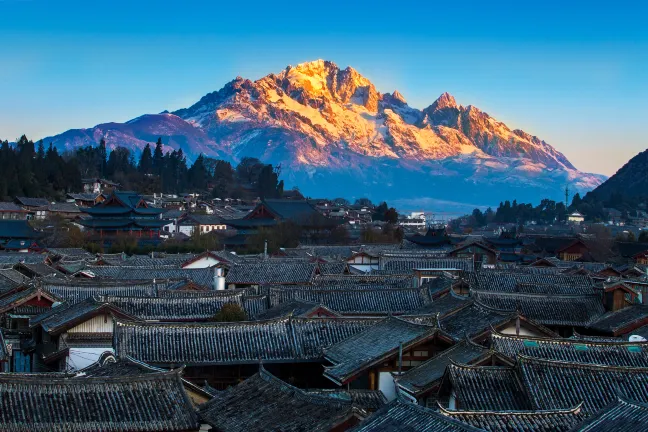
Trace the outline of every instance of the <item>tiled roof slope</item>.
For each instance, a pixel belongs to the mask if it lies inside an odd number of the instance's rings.
[[[128,297],[100,296],[100,300],[111,304],[131,315],[143,320],[174,321],[204,321],[213,318],[222,308],[226,303],[232,303],[242,306],[242,292],[226,295],[185,298],[171,297]]]
[[[473,291],[473,296],[478,302],[493,308],[502,310],[519,311],[526,317],[544,325],[577,326],[585,326],[594,319],[604,314],[605,310],[599,296],[595,295],[584,296],[580,295],[560,295],[528,294]]]
[[[452,363],[447,367],[446,374],[456,394],[457,401],[461,409],[475,411],[529,410],[533,408],[516,373],[513,368],[496,366],[489,367],[471,366]]]
[[[453,362],[465,364],[469,364],[476,359],[480,358],[490,351],[486,348],[466,340],[464,340],[451,347],[423,363],[407,371],[396,379],[397,385],[404,390],[414,395],[418,394],[425,391],[440,380],[443,376],[447,366]]]
[[[389,286],[395,288],[411,288],[415,286],[415,277],[411,275],[388,275],[384,276],[368,275],[319,275],[313,279],[312,284],[316,286],[345,286],[368,285],[374,285]]]
[[[315,273],[316,265],[308,262],[267,261],[259,263],[242,263],[232,267],[226,277],[226,283],[245,284],[299,284],[310,283]]]
[[[572,409],[544,411],[456,411],[448,410],[440,406],[439,409],[441,414],[446,416],[463,422],[490,432],[509,432],[513,431],[536,432],[567,432],[574,426],[583,420],[583,416],[578,406]]]
[[[376,323],[376,320],[333,318],[281,318],[273,320],[223,323],[139,323],[118,321],[115,329],[113,346],[119,356],[129,356],[150,364],[181,365],[257,364],[260,358],[263,362],[288,363],[299,361],[321,361],[323,357],[323,349],[351,336]]]
[[[430,301],[426,289],[372,289],[322,290],[273,288],[270,291],[270,303],[272,307],[288,301],[299,299],[322,304],[331,309],[342,314],[375,315],[398,314],[420,308]]]
[[[109,278],[123,280],[150,280],[154,279],[158,280],[171,279],[188,279],[203,287],[212,287],[214,274],[213,270],[209,268],[199,269],[186,269],[162,267],[129,267],[123,266],[119,267],[115,266],[93,266],[86,269],[90,271],[96,276],[100,278]]]
[[[390,258],[383,261],[385,261],[382,265],[382,269],[391,272],[405,272],[409,273],[414,269],[449,269],[460,270],[466,272],[474,272],[474,263],[472,259],[452,258],[423,259],[409,258]]]
[[[345,399],[350,398],[354,406],[358,407],[367,411],[376,411],[387,403],[387,400],[384,394],[379,390],[349,389],[307,389],[306,392],[310,394],[314,394],[331,397],[337,397]]]
[[[612,431],[635,432],[643,432],[647,430],[648,426],[648,404],[618,399],[581,424],[572,429],[571,432],[605,432]]]
[[[482,430],[442,415],[437,412],[412,403],[405,402],[397,399],[379,410],[370,416],[351,432],[471,432],[484,431]]]
[[[568,294],[575,295],[590,295],[596,293],[593,282],[588,276],[570,276],[559,274],[535,274],[493,271],[485,271],[476,273],[470,275],[469,278],[472,288],[478,291],[491,291],[495,292],[524,293]]]
[[[167,432],[196,430],[198,426],[197,418],[182,385],[178,371],[119,378],[89,378],[83,379],[50,377],[44,378],[34,374],[0,374],[0,397],[3,401],[3,408],[0,412],[0,429],[8,431],[52,432],[131,431]]]
[[[156,281],[155,284],[152,280],[144,281],[110,280],[100,280],[66,279],[59,278],[55,279],[45,279],[40,281],[40,286],[44,289],[71,304],[80,302],[91,297],[97,297],[102,295],[121,296],[156,297],[158,288],[162,288],[166,285],[166,281]]]
[[[203,420],[221,432],[239,431],[254,432],[273,430],[285,432],[300,432],[304,431],[321,432],[331,431],[354,415],[354,409],[351,399],[312,394],[292,386],[278,379],[261,368],[257,374],[219,394],[220,395],[199,407],[199,414]]]
[[[583,402],[583,414],[590,416],[617,399],[615,394],[621,394],[628,398],[642,402],[648,402],[648,368],[634,368],[615,366],[606,366],[545,360],[522,356],[518,356],[517,370],[526,390],[536,409],[549,410],[575,406]]]
[[[445,315],[440,317],[440,328],[457,340],[460,340],[466,337],[473,337],[482,333],[503,322],[513,319],[515,314],[511,312],[496,310],[474,302],[470,302],[461,308],[456,309]]]
[[[414,344],[433,338],[438,332],[437,328],[431,326],[415,324],[393,317],[388,317],[375,325],[333,346],[325,351],[325,357],[335,365],[326,368],[324,374],[335,382],[341,384],[346,382],[359,372],[379,361],[386,356],[398,351],[400,343],[404,344],[402,349],[406,350]]]
[[[601,342],[578,339],[537,338],[525,336],[507,335],[494,332],[491,336],[491,348],[513,359],[520,353],[531,357],[562,361],[615,366],[640,367],[648,367],[648,343],[612,342]]]
[[[603,333],[616,335],[619,331],[633,324],[637,323],[641,325],[648,322],[648,305],[642,305],[632,305],[621,309],[615,312],[609,312],[590,323],[588,327]]]

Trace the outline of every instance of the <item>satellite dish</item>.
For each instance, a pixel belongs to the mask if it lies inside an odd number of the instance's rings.
[[[644,342],[648,341],[647,339],[642,336],[638,335],[633,335],[629,336],[629,342]]]

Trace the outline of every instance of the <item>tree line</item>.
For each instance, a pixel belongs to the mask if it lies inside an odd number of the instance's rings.
[[[211,191],[212,196],[218,198],[279,198],[283,195],[284,183],[279,178],[281,168],[266,164],[255,158],[243,158],[236,167],[227,161],[204,157],[201,153],[190,166],[182,149],[165,152],[161,138],[153,145],[147,143],[138,159],[129,149],[119,146],[109,152],[103,138],[97,147],[87,146],[61,154],[51,143],[46,148],[42,140],[36,144],[23,135],[13,146],[6,140],[0,142],[0,168],[3,174],[0,178],[0,198],[10,199],[16,196],[43,197],[54,199],[63,199],[66,193],[82,191],[82,178],[104,178],[120,184],[122,190],[135,190],[143,194],[162,193],[202,192]]]

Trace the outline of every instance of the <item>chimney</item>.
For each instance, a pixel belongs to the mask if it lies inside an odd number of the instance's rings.
[[[221,268],[214,268],[213,286],[214,290],[225,290],[225,278],[223,275],[223,269]]]

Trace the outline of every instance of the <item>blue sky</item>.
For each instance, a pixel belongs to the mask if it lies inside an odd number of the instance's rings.
[[[447,90],[463,105],[473,104],[511,126],[539,136],[564,153],[581,170],[611,175],[633,155],[648,147],[644,124],[648,119],[648,7],[642,2],[469,2],[383,2],[379,1],[277,2],[101,2],[0,0],[0,138],[13,140],[25,132],[31,139],[110,121],[124,121],[142,114],[185,107],[239,75],[253,79],[282,70],[285,66],[319,58],[331,60],[343,67],[351,65],[371,80],[382,93],[399,89],[411,105],[422,109]]]

